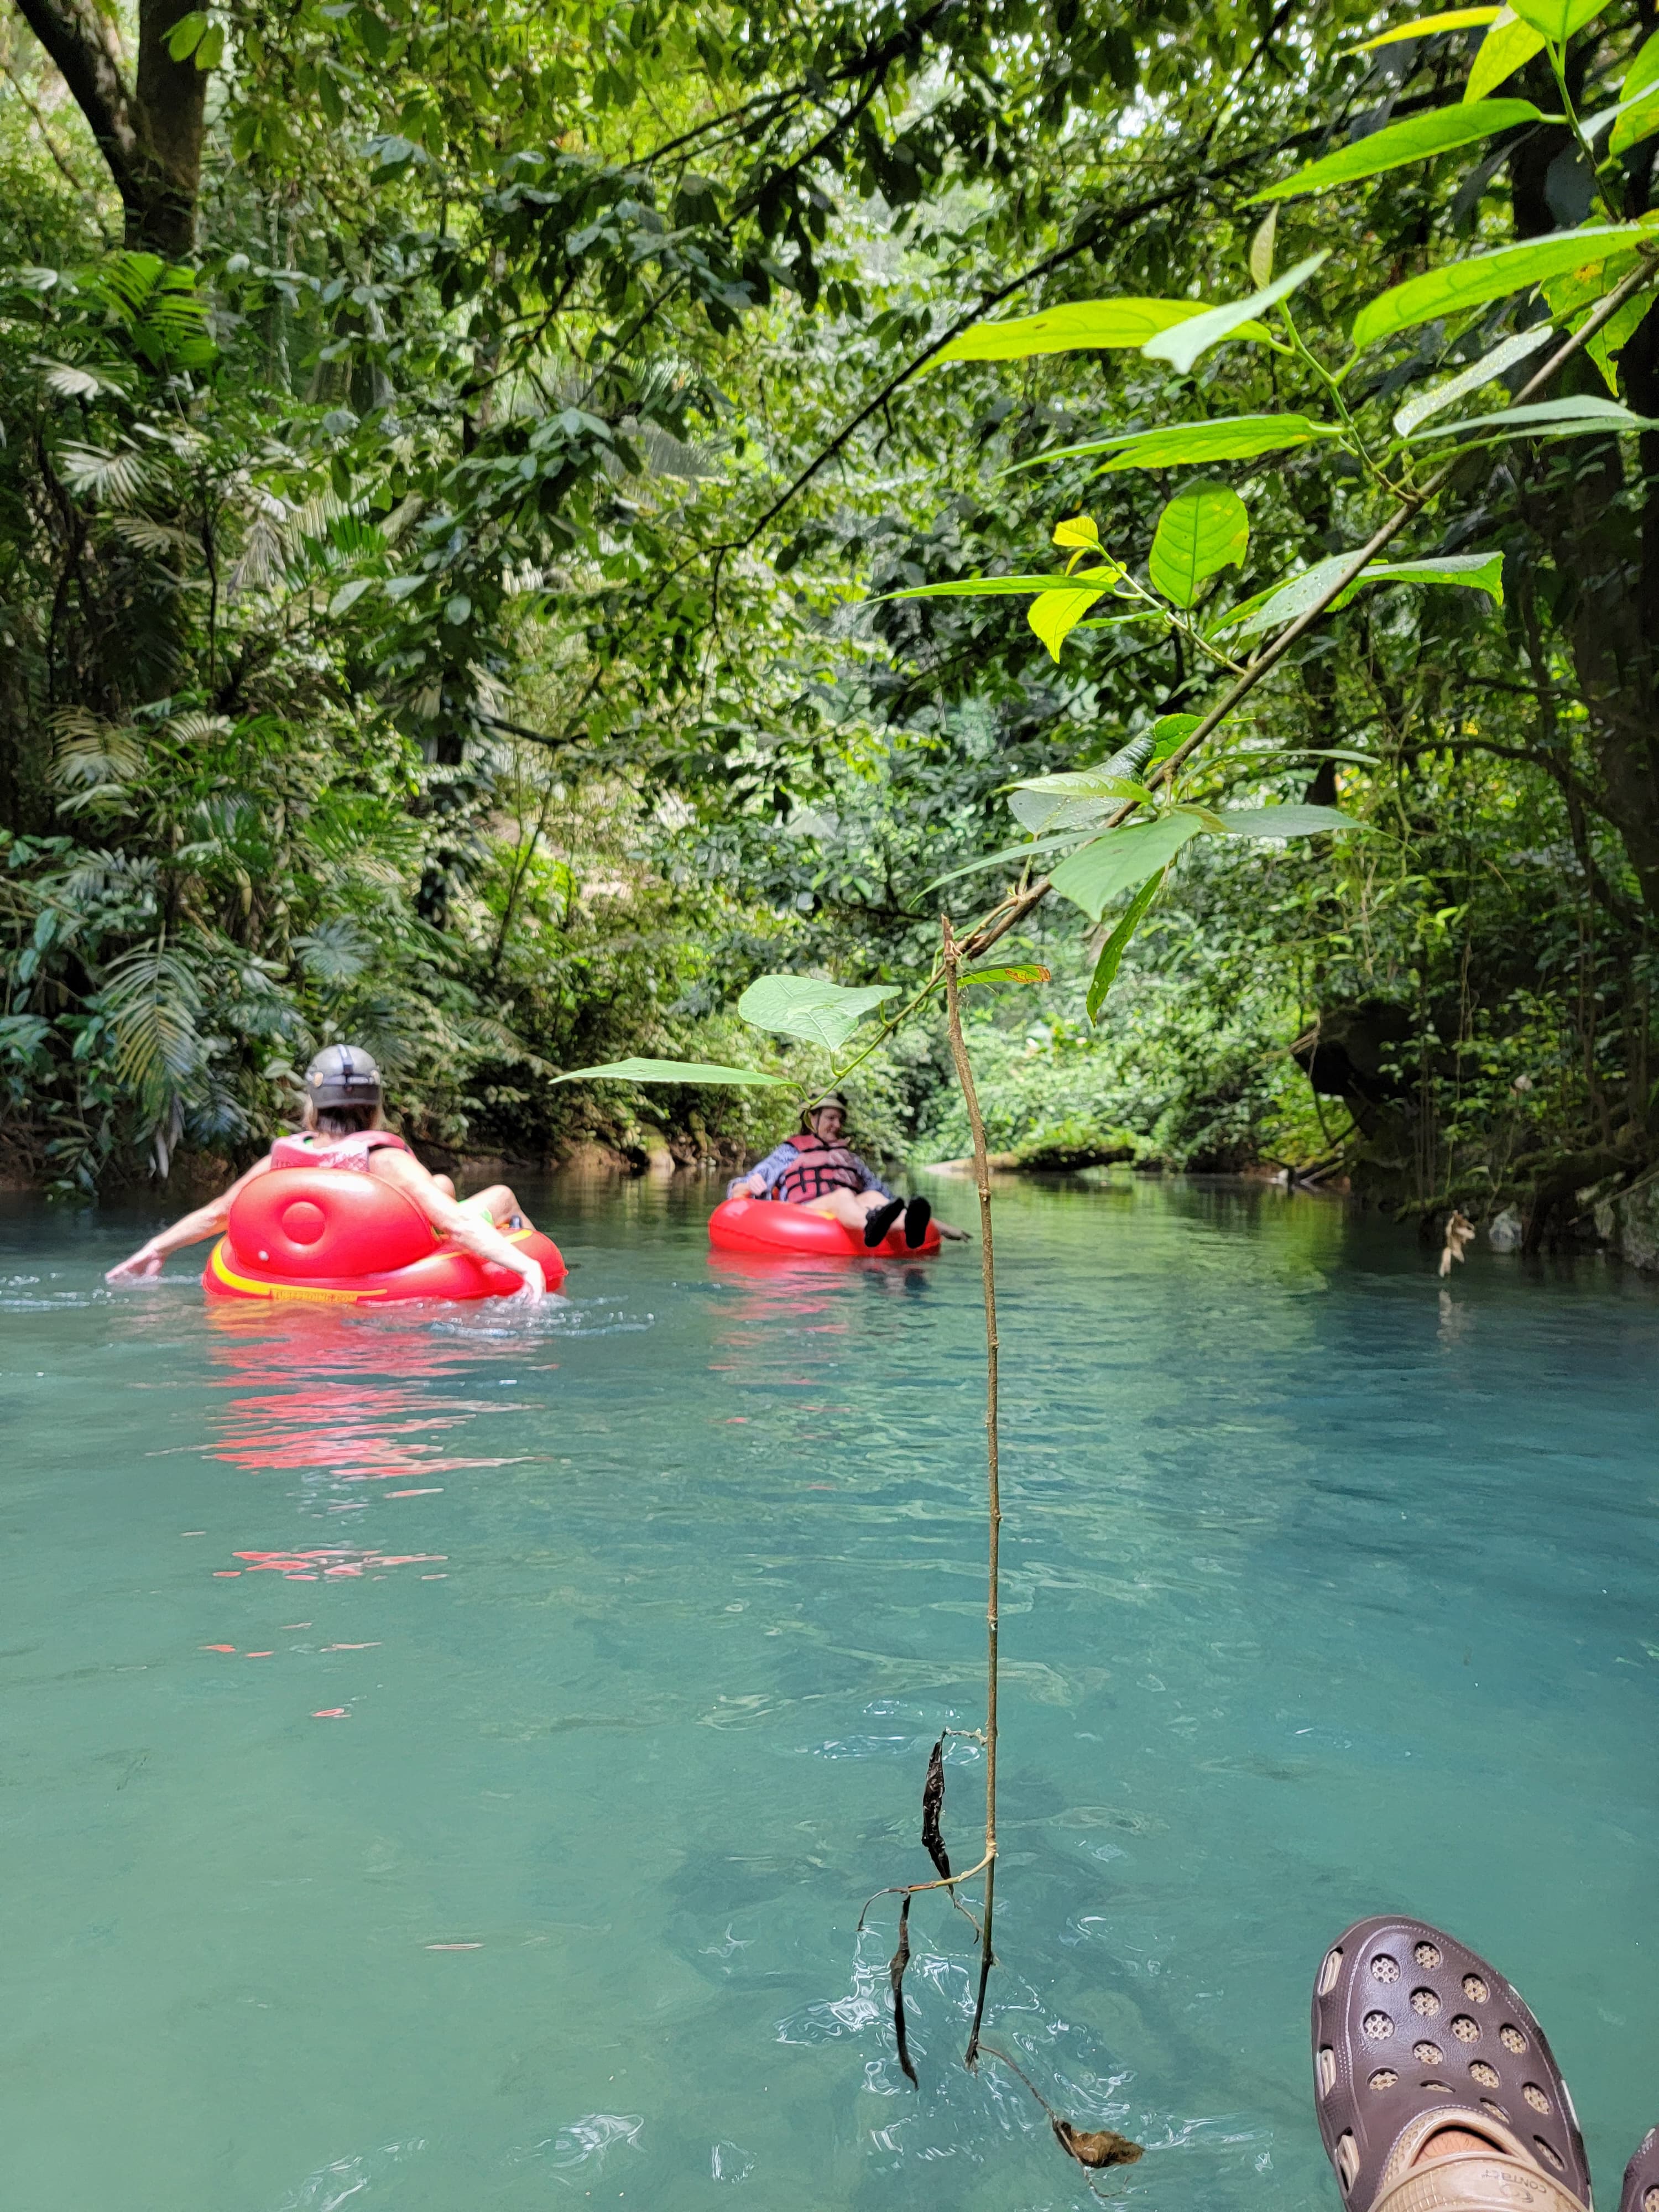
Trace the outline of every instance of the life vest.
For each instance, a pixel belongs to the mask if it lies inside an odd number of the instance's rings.
[[[336,1137],[323,1137],[311,1132],[279,1137],[272,1144],[269,1162],[273,1169],[324,1168],[370,1173],[370,1158],[374,1150],[391,1149],[408,1152],[410,1149],[401,1137],[385,1130],[362,1130]]]
[[[860,1158],[845,1146],[825,1144],[815,1133],[798,1133],[788,1139],[797,1155],[774,1186],[770,1195],[777,1200],[806,1205],[831,1190],[844,1188],[856,1191],[864,1188],[866,1171]]]

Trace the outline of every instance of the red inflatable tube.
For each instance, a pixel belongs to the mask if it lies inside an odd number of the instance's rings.
[[[864,1244],[861,1233],[848,1228],[830,1217],[787,1201],[736,1197],[720,1204],[708,1219],[710,1243],[726,1250],[770,1256],[894,1257],[910,1258],[938,1252],[941,1243],[938,1224],[931,1219],[921,1246],[906,1246],[901,1224],[896,1224],[873,1252]]]
[[[213,1248],[201,1279],[208,1293],[219,1297],[336,1304],[380,1304],[414,1300],[473,1300],[510,1294],[520,1288],[520,1278],[501,1266],[482,1261],[438,1236],[407,1194],[367,1175],[339,1169],[273,1170],[249,1184],[232,1205],[226,1234]],[[550,1288],[567,1272],[556,1244],[535,1229],[502,1233],[540,1263]]]

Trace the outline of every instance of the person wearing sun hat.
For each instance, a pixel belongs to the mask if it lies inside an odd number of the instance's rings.
[[[866,1249],[877,1249],[902,1215],[905,1245],[915,1250],[923,1243],[932,1215],[931,1202],[923,1195],[906,1200],[895,1195],[863,1159],[842,1142],[848,1103],[841,1093],[830,1093],[802,1112],[800,1130],[785,1139],[747,1175],[732,1181],[727,1197],[770,1198],[828,1216],[862,1236]],[[960,1239],[964,1233],[939,1223],[940,1236]]]

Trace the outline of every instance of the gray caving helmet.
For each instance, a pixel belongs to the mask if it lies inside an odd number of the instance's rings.
[[[380,1072],[371,1056],[361,1048],[337,1044],[327,1047],[311,1060],[304,1078],[305,1095],[315,1109],[328,1109],[353,1106],[380,1107],[384,1101]]]

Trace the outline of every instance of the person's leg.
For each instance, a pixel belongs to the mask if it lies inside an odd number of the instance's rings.
[[[1317,2118],[1348,2212],[1583,2212],[1589,2201],[1589,2173],[1569,2094],[1536,2021],[1516,1993],[1489,1965],[1441,1931],[1410,1919],[1383,1917],[1356,1923],[1326,1954],[1313,1999],[1313,2040]]]
[[[903,1209],[903,1200],[885,1200],[879,1192],[854,1192],[840,1188],[825,1193],[805,1203],[805,1210],[817,1212],[835,1219],[849,1230],[862,1236],[866,1245],[872,1249],[882,1242]]]
[[[483,1212],[497,1228],[526,1228],[533,1225],[510,1187],[501,1183],[470,1194],[462,1203],[469,1208]]]
[[[453,1179],[445,1173],[433,1173],[432,1180],[442,1193],[453,1201],[457,1197],[456,1187]]]

